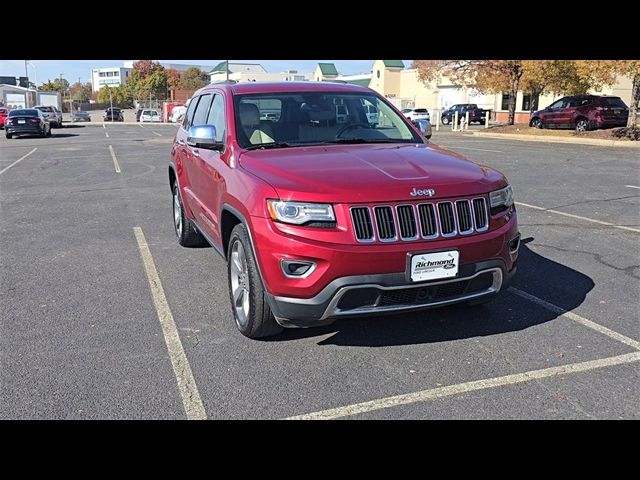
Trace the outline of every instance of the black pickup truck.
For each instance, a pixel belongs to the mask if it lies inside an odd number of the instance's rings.
[[[486,115],[490,113],[490,110],[479,109],[476,104],[456,104],[441,112],[441,123],[444,125],[448,125],[454,121],[455,113],[457,110],[458,114],[458,123],[460,123],[462,118],[469,112],[469,124],[476,122],[481,123],[485,123]]]

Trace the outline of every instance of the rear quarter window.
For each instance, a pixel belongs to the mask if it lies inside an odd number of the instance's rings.
[[[618,97],[604,97],[600,99],[601,105],[601,106],[605,107],[622,108],[626,109],[627,107],[625,103]]]

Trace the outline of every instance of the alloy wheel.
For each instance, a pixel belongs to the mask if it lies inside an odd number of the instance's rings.
[[[240,241],[235,241],[231,249],[230,264],[230,273],[232,296],[233,307],[236,313],[235,318],[241,328],[247,327],[250,311],[250,282],[245,249]]]
[[[180,238],[182,234],[182,209],[179,192],[177,186],[174,190],[173,212],[174,218],[174,224],[176,235]]]

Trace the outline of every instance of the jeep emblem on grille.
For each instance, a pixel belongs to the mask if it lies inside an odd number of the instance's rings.
[[[427,196],[431,197],[435,195],[435,190],[433,189],[417,189],[414,187],[412,191],[410,193],[411,196]]]

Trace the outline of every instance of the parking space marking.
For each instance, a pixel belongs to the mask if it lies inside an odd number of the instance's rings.
[[[146,128],[140,123],[138,123],[138,126],[142,128]]]
[[[207,418],[205,410],[189,363],[185,353],[170,309],[149,248],[142,230],[138,225],[133,228],[150,287],[155,308],[162,328],[163,334],[186,414],[188,420],[202,420]]]
[[[424,402],[445,397],[503,386],[523,383],[535,380],[588,371],[611,366],[634,363],[640,361],[640,351],[617,356],[536,370],[515,374],[473,381],[384,398],[321,411],[290,417],[286,420],[322,420],[335,419],[393,407]]]
[[[628,188],[640,189],[640,186],[626,185],[624,186]]]
[[[109,138],[109,136],[108,132],[105,131],[106,138]]]
[[[105,123],[102,123],[103,129],[106,129],[106,127]]]
[[[446,148],[457,149],[463,149],[481,151],[487,152],[504,153],[503,151],[476,148],[468,147],[454,146],[441,144],[437,144]]]
[[[109,145],[109,148],[110,152],[114,165],[116,173],[121,173],[121,170],[118,162],[113,148],[112,145]]]
[[[509,287],[509,291],[521,297],[537,304],[553,312],[570,319],[586,327],[596,331],[631,347],[637,350],[640,350],[640,342],[621,334],[601,325],[546,301],[514,287]]]
[[[560,211],[532,205],[520,202],[515,202],[517,205],[548,212],[557,214],[568,217],[600,224],[638,233],[640,233],[640,229],[619,225],[608,222],[597,220]]]
[[[0,171],[0,175],[4,173],[6,171],[26,158],[37,150],[37,147],[34,148],[29,152],[19,159],[9,165]]]
[[[151,132],[156,135],[161,137],[162,135],[161,134],[154,131]]]

